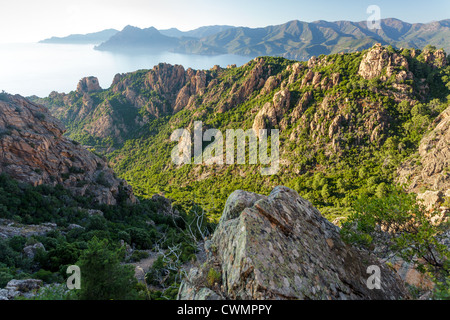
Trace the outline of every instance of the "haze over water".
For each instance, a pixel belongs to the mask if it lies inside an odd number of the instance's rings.
[[[110,87],[115,74],[120,73],[132,72],[141,69],[151,69],[156,65],[162,62],[182,65],[186,68],[190,67],[194,69],[209,69],[216,65],[223,67],[232,64],[240,66],[251,60],[251,57],[232,55],[209,56],[189,55],[168,52],[132,55],[97,51],[93,49],[94,45],[68,45],[32,43],[28,44],[0,44],[0,89],[12,94],[19,94],[23,96],[36,95],[42,97],[48,96],[53,91],[63,92],[67,93],[76,89],[77,84],[80,79],[87,76],[97,76],[101,87],[105,89]]]

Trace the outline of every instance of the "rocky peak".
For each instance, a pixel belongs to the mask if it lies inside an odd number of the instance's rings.
[[[85,196],[91,195],[97,203],[116,204],[119,194],[125,195],[128,201],[132,203],[137,202],[129,185],[124,181],[116,178],[113,172],[104,160],[93,154],[84,147],[75,142],[68,139],[63,136],[65,129],[61,123],[51,115],[47,109],[42,106],[35,104],[20,96],[8,96],[0,101],[0,173],[5,173],[18,180],[34,185],[49,184],[53,185],[60,184],[69,189],[76,195]]]
[[[290,91],[286,88],[276,93],[273,98],[273,101],[265,104],[260,110],[256,116],[252,126],[253,130],[258,137],[259,135],[259,129],[270,129],[278,125],[283,117],[287,112],[289,110],[291,99]]]
[[[172,93],[177,92],[185,85],[186,81],[185,76],[186,72],[183,66],[179,65],[172,65],[164,63],[160,63],[147,73],[146,84],[150,90],[154,90],[161,94],[168,94]]]
[[[206,242],[207,257],[200,267],[191,269],[188,278],[182,283],[179,293],[179,299],[371,299],[400,299],[408,296],[399,276],[378,259],[343,242],[338,228],[327,220],[306,200],[300,197],[295,191],[285,187],[276,187],[268,197],[242,191],[235,191],[228,199],[220,222],[211,240]],[[369,266],[377,266],[381,269],[382,284],[381,289],[370,290],[367,285]],[[212,268],[221,275],[215,284],[204,280]]]
[[[409,68],[406,58],[399,54],[391,52],[380,44],[376,44],[366,53],[361,62],[358,73],[361,76],[365,79],[368,80],[378,77],[383,81],[384,81],[391,77],[394,73],[396,67],[401,67],[405,70],[400,71],[402,74],[401,78],[412,78],[412,74],[408,72]]]
[[[443,49],[435,50],[430,50],[429,48],[425,48],[422,53],[424,60],[426,63],[438,68],[445,67],[447,64],[447,58],[446,54]]]
[[[103,90],[102,89],[99,84],[98,78],[94,77],[90,76],[92,77],[86,77],[80,80],[77,86],[77,92],[82,93],[88,93],[95,92]]]

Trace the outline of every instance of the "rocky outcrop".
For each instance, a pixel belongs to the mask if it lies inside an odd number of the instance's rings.
[[[45,251],[45,248],[43,244],[41,243],[37,243],[35,244],[24,247],[23,251],[28,258],[30,259],[34,259],[35,256],[38,251],[41,250]]]
[[[104,160],[93,154],[79,144],[64,137],[65,129],[60,121],[51,116],[47,109],[42,106],[35,104],[20,96],[8,96],[0,102],[0,173],[5,173],[17,180],[35,185],[48,184],[52,185],[60,184],[72,191],[75,195],[84,196],[91,196],[97,203],[116,204],[120,194],[131,203],[137,202],[129,185],[124,181],[116,178],[113,172]]]
[[[449,169],[450,165],[450,106],[440,114],[435,120],[433,125],[435,125],[434,129],[423,137],[419,145],[418,152],[409,160],[402,163],[397,171],[397,183],[405,185],[408,191],[418,193],[423,192],[426,190],[442,193],[435,195],[436,203],[443,202],[442,199],[443,194],[447,193],[450,188],[450,173]],[[425,196],[429,200],[432,193]],[[431,204],[428,200],[427,206]]]
[[[178,211],[173,209],[171,200],[161,195],[157,194],[154,194],[151,199],[156,203],[158,204],[158,213],[162,215],[174,217],[179,216],[179,212]]]
[[[290,93],[288,89],[285,89],[278,92],[274,95],[273,101],[265,104],[260,110],[256,116],[252,126],[253,130],[258,137],[259,135],[259,130],[264,129],[270,129],[278,125],[283,117],[287,112],[289,110],[291,101],[290,97]]]
[[[342,241],[337,227],[326,220],[310,203],[299,196],[295,191],[285,187],[276,187],[268,197],[242,191],[235,191],[227,201],[223,215],[211,241],[207,242],[208,258],[200,267],[192,269],[179,291],[178,299],[218,299],[391,299],[407,298],[407,294],[399,277],[378,259],[356,249]],[[381,289],[369,289],[367,285],[370,274],[367,272],[369,266],[378,266],[381,271]],[[213,277],[217,273],[221,277]]]
[[[37,236],[41,236],[57,228],[57,225],[53,223],[46,223],[39,225],[24,225],[10,220],[4,219],[0,219],[0,239],[11,238],[15,236],[26,237]]]
[[[243,77],[244,81],[241,83],[233,82],[232,87],[226,99],[219,102],[217,110],[219,113],[223,113],[233,108],[242,103],[252,95],[255,91],[261,90],[262,93],[269,88],[265,88],[266,82],[269,81],[272,71],[272,66],[266,62],[265,58],[256,58],[247,64],[248,65],[253,64],[252,68],[246,71]],[[277,87],[277,79],[272,79],[268,85],[269,86]],[[206,101],[212,101],[212,99],[205,98]]]
[[[119,74],[115,76],[112,86],[113,92],[123,94],[129,102],[139,109],[149,103],[147,108],[150,114],[157,117],[176,113],[189,106],[191,96],[202,94],[207,86],[207,73],[203,70],[194,70],[190,68],[186,69],[180,65],[172,65],[164,63],[160,63],[151,70],[146,72],[143,85],[145,89],[158,95],[161,99],[154,101],[155,97],[150,99],[133,91],[133,74],[123,75]]]
[[[100,87],[98,78],[94,77],[86,77],[82,79],[78,82],[77,88],[77,92],[82,93],[88,93],[100,91],[103,89]]]
[[[445,67],[447,64],[447,57],[445,51],[441,49],[437,50],[430,50],[429,48],[425,48],[421,54],[422,54],[425,62],[430,65],[437,68]]]
[[[359,68],[358,74],[367,80],[379,77],[381,81],[385,81],[392,76],[397,68],[401,68],[400,74],[401,74],[399,79],[412,79],[413,75],[409,70],[408,62],[405,57],[399,54],[391,52],[380,44],[376,44],[373,48],[370,49],[363,58]]]
[[[29,298],[33,297],[36,293],[43,285],[43,281],[35,279],[27,279],[25,280],[13,280],[9,281],[4,289],[0,289],[0,300],[13,300],[17,297],[22,297]]]

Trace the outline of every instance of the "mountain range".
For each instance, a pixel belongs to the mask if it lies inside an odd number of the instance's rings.
[[[42,40],[38,43],[43,43],[66,44],[97,44],[108,40],[114,35],[120,31],[113,29],[107,29],[102,31],[93,33],[83,34],[76,34],[70,35],[66,37],[54,37]]]
[[[352,52],[369,48],[375,43],[379,43],[396,47],[421,48],[429,44],[450,52],[450,19],[427,23],[409,23],[396,19],[390,18],[381,20],[380,29],[369,29],[366,21],[357,22],[343,21],[329,22],[325,21],[305,22],[294,20],[284,24],[257,28],[222,26],[208,26],[185,32],[176,29],[158,30],[152,27],[144,29],[128,26],[119,32],[109,31],[112,35],[107,39],[98,38],[96,49],[110,51],[158,50],[166,50],[181,53],[206,55],[233,54],[254,57],[264,55],[285,57],[291,59],[306,60],[315,55]],[[66,38],[45,40],[44,42],[58,41],[64,43],[79,41],[79,36],[70,36]],[[86,39],[92,39],[96,34],[86,35]]]

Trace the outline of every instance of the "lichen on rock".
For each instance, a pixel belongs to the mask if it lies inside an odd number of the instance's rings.
[[[209,255],[203,265],[191,272],[180,288],[178,299],[200,299],[203,295],[199,295],[206,287],[217,295],[209,293],[208,297],[233,299],[400,299],[408,296],[401,280],[393,271],[376,258],[343,242],[340,236],[339,228],[328,221],[306,200],[300,197],[296,191],[281,186],[275,188],[268,197],[242,191],[236,191],[229,197],[221,219],[209,245]],[[368,277],[367,268],[372,265],[378,265],[381,271],[381,290],[370,290],[367,285]],[[221,271],[221,286],[208,287],[202,279],[207,273],[207,267],[218,265]]]

